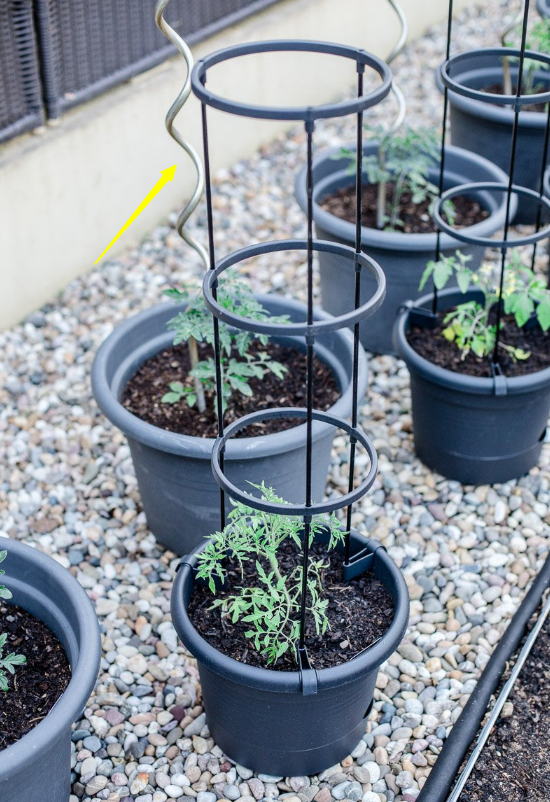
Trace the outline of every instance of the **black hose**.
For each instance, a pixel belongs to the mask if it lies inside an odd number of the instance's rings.
[[[445,802],[466,754],[479,729],[480,723],[484,716],[491,699],[498,685],[507,663],[517,649],[524,635],[528,622],[539,606],[543,594],[550,585],[550,556],[548,556],[542,568],[495,649],[460,716],[455,723],[421,792],[417,798],[417,802]]]

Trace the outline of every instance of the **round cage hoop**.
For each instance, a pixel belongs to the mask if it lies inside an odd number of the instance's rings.
[[[550,235],[550,222],[543,228],[531,234],[512,239],[506,238],[500,240],[468,234],[467,230],[455,229],[442,218],[443,205],[454,197],[479,190],[494,190],[508,192],[533,199],[538,202],[540,209],[546,209],[550,216],[550,200],[533,190],[513,184],[510,191],[508,185],[495,182],[480,182],[476,183],[465,184],[452,188],[441,194],[434,206],[433,217],[439,229],[460,241],[470,244],[496,248],[508,248],[534,244],[544,239]]]
[[[197,62],[191,74],[191,84],[194,93],[203,104],[234,115],[252,118],[276,120],[300,120],[311,123],[316,120],[357,114],[377,104],[387,96],[391,88],[391,73],[389,67],[379,58],[359,48],[327,42],[302,40],[283,39],[262,41],[235,45],[215,52]],[[278,52],[302,52],[331,55],[348,59],[356,63],[358,72],[363,72],[365,68],[370,68],[381,77],[381,84],[368,94],[357,97],[353,100],[315,106],[284,107],[252,105],[224,98],[206,89],[205,84],[208,70],[218,64],[243,56]]]
[[[353,248],[333,242],[313,240],[312,247],[314,252],[326,252],[349,258],[359,270],[366,269],[375,279],[377,283],[376,291],[368,301],[356,309],[327,321],[315,321],[311,323],[272,323],[259,321],[238,315],[221,306],[214,296],[214,291],[217,287],[219,277],[228,269],[244,260],[265,254],[286,251],[308,251],[308,240],[292,239],[255,244],[236,251],[223,258],[214,269],[206,273],[203,282],[203,293],[207,307],[220,320],[236,328],[260,334],[274,335],[317,336],[351,326],[368,317],[380,308],[385,296],[386,286],[385,275],[376,261],[364,253],[358,254]]]
[[[439,69],[440,77],[445,87],[466,98],[492,104],[519,107],[526,105],[544,104],[550,101],[550,90],[540,93],[525,95],[501,95],[467,87],[452,78],[450,72],[464,61],[471,59],[473,55],[484,55],[491,57],[521,58],[523,52],[516,48],[500,47],[502,48],[486,48],[479,50],[464,51],[452,57],[443,63]],[[534,51],[525,50],[524,58],[539,62],[546,68],[550,67],[550,56]]]
[[[212,452],[212,468],[215,480],[223,490],[234,499],[254,509],[274,514],[306,517],[318,514],[328,513],[348,507],[367,493],[376,478],[378,461],[376,451],[368,436],[345,420],[331,413],[312,410],[311,415],[312,419],[323,423],[327,423],[346,432],[350,437],[351,441],[360,443],[366,450],[370,459],[370,468],[366,476],[357,488],[336,499],[332,499],[325,502],[315,503],[310,506],[303,504],[285,504],[263,501],[247,494],[227,479],[221,465],[221,458],[228,440],[239,431],[254,423],[276,418],[296,418],[306,420],[308,415],[307,408],[275,408],[254,412],[240,418],[225,428],[224,434],[215,441]]]

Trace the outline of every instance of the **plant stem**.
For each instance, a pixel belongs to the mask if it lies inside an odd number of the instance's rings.
[[[387,188],[387,184],[385,180],[380,180],[378,184],[377,211],[377,227],[380,231],[384,228],[386,216]],[[380,171],[383,171],[385,163],[385,155],[381,146],[378,153]]]
[[[206,409],[206,404],[203,386],[201,381],[198,377],[194,377],[194,383],[197,400],[197,405],[199,412],[203,413]],[[188,343],[190,359],[192,370],[198,365],[199,361],[198,349],[196,340],[193,336],[189,336]]]
[[[503,91],[504,95],[511,95],[513,90],[512,89],[512,84],[510,68],[510,62],[508,57],[503,57]]]
[[[287,602],[287,609],[285,618],[280,627],[280,632],[282,635],[289,620],[292,607],[292,599],[288,591],[286,583],[280,572],[278,562],[274,554],[268,552],[267,555],[270,565],[280,583],[282,589]]]

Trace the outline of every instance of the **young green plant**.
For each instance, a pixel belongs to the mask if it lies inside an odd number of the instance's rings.
[[[439,160],[440,144],[437,131],[426,128],[406,128],[399,132],[387,132],[382,126],[371,130],[378,143],[378,151],[376,155],[364,156],[363,161],[363,169],[367,175],[369,183],[377,186],[377,229],[393,231],[403,227],[403,222],[399,217],[404,194],[410,194],[413,205],[418,205],[430,200],[430,210],[438,195],[438,188],[429,181],[429,171]],[[357,157],[356,151],[343,148],[342,152],[350,161],[349,173],[355,172]],[[445,205],[444,211],[452,225],[455,218],[453,203],[449,201]],[[393,181],[393,191],[389,200],[388,185]]]
[[[461,293],[466,293],[470,286],[479,289],[483,295],[483,303],[473,300],[458,305],[444,317],[446,327],[442,333],[446,339],[456,344],[464,359],[471,350],[479,358],[489,357],[494,351],[496,339],[496,324],[491,321],[491,313],[500,296],[499,273],[491,263],[483,263],[477,271],[473,271],[466,266],[470,258],[458,251],[455,256],[444,256],[441,260],[429,262],[421,279],[419,290],[423,289],[430,277],[438,290],[443,289],[454,274]],[[550,292],[543,279],[535,275],[533,271],[522,263],[519,251],[513,250],[506,268],[502,299],[504,313],[512,315],[519,329],[534,315],[544,333],[550,329]],[[499,346],[515,360],[527,360],[531,354],[523,349],[511,346],[499,340]]]
[[[526,49],[550,56],[550,19],[545,18],[536,22],[528,32],[526,42]],[[533,59],[525,59],[524,64],[522,94],[530,95],[536,91],[535,84],[536,73],[547,69],[543,63]],[[512,60],[517,62],[517,58],[504,57],[502,61],[503,71],[503,93],[511,96],[514,92],[512,81],[510,65]],[[502,47],[512,47],[513,43],[506,39],[508,31],[502,39]]]
[[[0,634],[0,690],[5,692],[9,690],[8,679],[8,674],[15,674],[15,667],[26,663],[26,659],[24,655],[19,655],[14,652],[4,654],[5,647],[7,639],[7,632]],[[12,594],[4,585],[0,583],[0,600],[12,599]],[[6,549],[0,552],[0,564],[6,559],[7,553]],[[4,575],[5,571],[0,568],[0,576]]]
[[[207,581],[211,591],[214,595],[219,584],[224,582],[226,574],[225,560],[229,555],[237,561],[242,578],[248,570],[245,564],[254,562],[259,581],[256,587],[240,588],[238,593],[214,601],[212,606],[220,608],[221,614],[233,623],[241,621],[249,626],[245,634],[253,642],[255,649],[266,657],[268,664],[273,664],[290,649],[295,653],[300,633],[300,610],[302,590],[302,567],[300,563],[287,574],[281,566],[280,551],[282,545],[290,539],[301,551],[302,545],[303,520],[298,517],[266,513],[232,500],[233,508],[228,517],[228,524],[222,532],[216,532],[208,538],[208,544],[199,557],[197,577]],[[322,571],[327,565],[321,560],[310,557],[307,572],[307,612],[311,615],[318,635],[326,632],[329,625],[326,613],[328,602],[322,594]],[[313,518],[310,530],[310,545],[321,531],[327,530],[329,535],[328,550],[334,549],[346,536],[334,514],[327,518],[318,516]],[[263,483],[254,486],[265,501],[284,503],[275,493]]]
[[[186,302],[186,308],[169,321],[168,327],[175,332],[173,344],[187,343],[191,365],[189,373],[190,382],[174,381],[169,384],[169,390],[162,398],[163,403],[177,403],[183,400],[191,407],[196,406],[201,413],[206,410],[206,393],[211,392],[215,398],[216,380],[216,367],[214,357],[200,360],[197,343],[205,343],[214,347],[214,331],[212,314],[207,307],[202,293],[185,286],[182,290],[173,288],[165,291],[166,295],[181,303]],[[253,376],[262,379],[268,371],[282,379],[288,369],[262,351],[252,354],[251,347],[255,336],[251,332],[233,330],[220,321],[219,328],[220,343],[222,355],[221,364],[223,379],[223,404],[224,410],[234,391],[250,397],[254,394],[249,381]],[[272,316],[253,295],[245,282],[234,271],[227,271],[224,281],[219,283],[217,299],[221,306],[233,313],[258,321],[263,321],[269,318],[270,322],[285,323],[289,320],[288,316]],[[265,335],[257,335],[256,339],[265,347],[270,339]]]

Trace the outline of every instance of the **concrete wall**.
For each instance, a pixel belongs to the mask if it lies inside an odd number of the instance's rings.
[[[108,253],[111,257],[146,234],[189,195],[194,179],[189,161],[164,130],[164,114],[182,86],[186,66],[176,58],[66,115],[59,126],[24,136],[0,148],[0,327],[8,327],[48,300],[73,278],[87,270],[160,177],[160,170],[178,162],[174,183],[168,184]],[[336,41],[363,47],[383,57],[391,48],[399,31],[395,15],[385,0],[286,0],[195,47],[195,58],[233,43],[271,38],[304,38]],[[333,67],[336,60],[325,57],[273,55],[238,60],[213,72],[208,87],[233,98],[284,105],[327,102],[353,82],[353,70]],[[281,123],[247,120],[212,112],[210,116],[213,168],[226,166],[249,154],[281,129]],[[447,3],[440,0],[401,0],[410,22],[410,39],[415,37],[446,14]],[[178,119],[178,128],[200,149],[199,105],[192,97]],[[304,79],[296,80],[298,58]],[[460,0],[457,10],[469,1]]]

